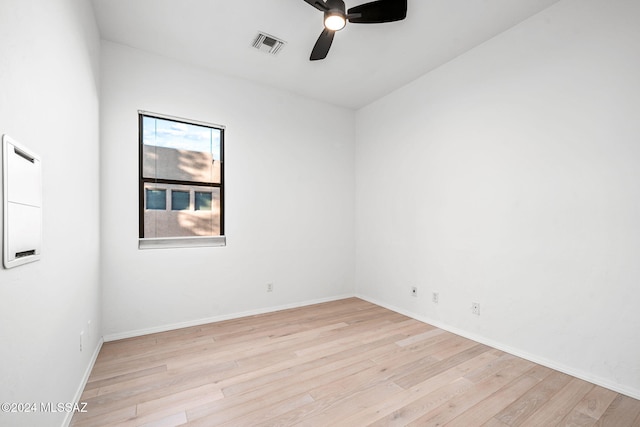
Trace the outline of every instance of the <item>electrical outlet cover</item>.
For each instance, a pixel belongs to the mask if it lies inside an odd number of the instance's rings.
[[[472,303],[472,313],[479,316],[480,314],[480,304],[478,303]]]

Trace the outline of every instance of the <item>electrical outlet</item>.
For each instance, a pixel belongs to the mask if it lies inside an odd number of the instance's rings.
[[[475,315],[479,316],[480,314],[480,304],[475,302],[473,303],[472,304],[472,313]]]
[[[84,331],[82,331],[80,332],[80,336],[79,349],[81,353],[83,351],[84,339]]]
[[[433,292],[432,295],[432,302],[436,304],[440,303],[439,302],[439,293],[437,292]]]
[[[411,295],[415,297],[417,297],[417,287],[413,286],[411,288]]]
[[[87,322],[86,332],[87,330],[86,340],[89,344],[90,346],[91,344],[93,335],[92,334],[92,322],[93,321],[89,320]]]
[[[266,291],[269,292],[273,292],[273,283],[267,283],[266,287]]]

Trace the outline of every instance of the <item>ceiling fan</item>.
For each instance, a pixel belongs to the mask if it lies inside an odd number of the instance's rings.
[[[307,3],[324,13],[324,29],[315,44],[310,56],[310,61],[320,60],[326,58],[332,43],[335,33],[345,27],[347,21],[354,23],[370,24],[392,22],[405,19],[407,11],[407,0],[379,0],[359,5],[351,8],[345,12],[346,8],[343,0],[303,0]]]

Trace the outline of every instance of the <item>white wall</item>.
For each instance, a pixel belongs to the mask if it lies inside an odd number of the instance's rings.
[[[103,42],[101,67],[101,175],[104,333],[107,339],[182,324],[352,294],[354,283],[354,112],[237,79],[218,75],[171,60],[109,42]],[[138,134],[137,113],[139,109],[225,125],[226,222],[227,247],[207,248],[138,250]],[[273,292],[266,293],[267,282],[275,283]]]
[[[640,398],[640,261],[640,30],[638,1],[565,0],[357,113],[356,260],[357,291],[365,297],[442,326]],[[481,316],[471,314],[471,302],[480,302]],[[411,284],[419,287],[417,299],[408,295]],[[432,291],[440,292],[440,304],[431,303]]]
[[[0,402],[64,402],[73,400],[102,333],[112,337],[173,325],[350,295],[354,280],[363,297],[635,396],[640,396],[640,316],[637,311],[640,243],[639,202],[640,106],[639,3],[627,1],[566,0],[355,114],[341,109],[106,42],[100,67],[98,36],[88,3],[80,0],[4,0],[0,5],[0,129],[42,155],[44,170],[44,244],[42,261],[0,272]],[[137,109],[216,122],[227,126],[227,247],[220,248],[137,250]],[[0,414],[0,425],[59,425],[66,414]],[[103,72],[101,91],[102,142],[98,161],[98,71]],[[100,318],[100,277],[103,281],[104,328]],[[472,300],[481,303],[481,317],[469,313]],[[80,330],[85,330],[85,351],[78,351]],[[438,306],[429,301],[432,290],[441,293]],[[418,298],[408,296],[411,285],[419,286]],[[274,293],[265,292],[266,282],[276,283]]]
[[[0,402],[71,402],[76,395],[100,339],[99,238],[98,107],[99,37],[89,3],[81,0],[3,0],[0,5],[0,134],[8,134],[41,156],[43,168],[43,248],[41,261],[6,270],[0,267]],[[64,413],[17,414],[0,412],[0,426],[59,426],[65,417]],[[81,329],[85,331],[84,352],[79,351]]]

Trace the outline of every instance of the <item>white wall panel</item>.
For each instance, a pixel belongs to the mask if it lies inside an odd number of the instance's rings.
[[[354,112],[246,81],[219,75],[174,61],[109,42],[103,42],[101,115],[102,135],[101,155],[104,306],[105,335],[112,336],[225,316],[352,294],[354,283]],[[138,250],[138,109],[225,125],[225,232],[228,244],[224,247]],[[266,292],[266,283],[274,283],[274,292]]]
[[[640,398],[640,311],[636,310],[640,294],[640,167],[640,79],[640,25],[640,1],[565,0],[388,96],[360,110],[357,115],[357,244],[357,289],[360,294],[480,340],[491,343]],[[481,316],[472,315],[471,302],[480,302]],[[418,286],[418,298],[410,297],[409,286]],[[439,304],[431,303],[431,292],[439,292]]]
[[[90,4],[83,0],[2,0],[0,8],[0,134],[8,134],[42,158],[42,250],[43,256],[40,261],[7,270],[0,268],[0,402],[70,402],[74,399],[100,340],[99,227],[99,147],[98,84],[99,37]],[[60,426],[67,413],[33,413],[0,413],[0,426]],[[84,332],[84,352],[79,350],[80,332]],[[22,237],[33,229],[15,231]]]

